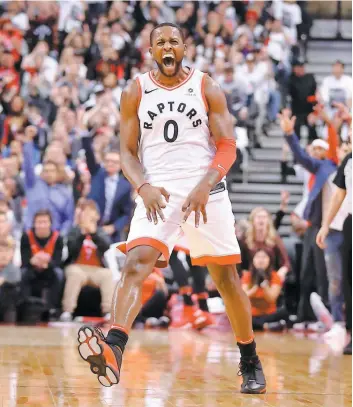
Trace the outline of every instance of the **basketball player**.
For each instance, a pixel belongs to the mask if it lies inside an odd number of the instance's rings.
[[[232,210],[224,178],[236,158],[236,148],[231,117],[228,111],[225,97],[219,86],[206,74],[182,65],[186,47],[181,29],[174,24],[166,23],[156,26],[151,33],[151,54],[159,68],[140,76],[122,93],[120,135],[122,167],[124,174],[137,191],[136,207],[126,245],[127,257],[113,300],[112,313],[112,323],[106,339],[99,329],[83,326],[79,331],[79,352],[82,358],[90,364],[91,371],[97,375],[100,383],[108,387],[119,382],[122,359],[131,326],[141,308],[141,288],[143,282],[155,267],[165,266],[177,240],[184,235],[187,239],[193,264],[206,265],[223,299],[241,353],[240,374],[244,377],[240,392],[257,394],[266,392],[266,384],[260,360],[257,355],[252,327],[250,303],[241,286],[236,269],[236,263],[240,261],[240,250],[235,236]]]

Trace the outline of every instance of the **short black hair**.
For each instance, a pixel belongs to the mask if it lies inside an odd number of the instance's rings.
[[[153,35],[156,29],[158,29],[167,26],[172,27],[178,29],[179,32],[181,36],[183,42],[185,42],[185,39],[184,34],[181,27],[173,23],[168,22],[164,22],[164,23],[159,24],[155,26],[152,30],[150,34],[150,43],[152,47],[152,41]]]

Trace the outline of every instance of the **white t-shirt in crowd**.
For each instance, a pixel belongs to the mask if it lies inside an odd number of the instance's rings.
[[[351,77],[347,75],[343,75],[338,79],[332,75],[330,75],[323,80],[320,92],[323,99],[325,103],[330,105],[334,102],[338,102],[345,103],[352,98],[352,87],[353,83]]]
[[[289,29],[291,39],[292,39],[295,44],[297,41],[297,28],[296,26],[302,23],[302,13],[300,8],[297,3],[286,3],[281,0],[277,0],[272,3],[273,11],[275,19],[281,20],[283,25]]]
[[[254,69],[250,71],[248,65],[245,63],[237,67],[237,77],[242,80],[243,80],[247,87],[247,93],[252,95],[256,91],[262,86],[265,81],[266,76],[267,72],[266,67],[263,63],[260,62],[255,65]]]
[[[283,27],[283,32],[271,32],[269,36],[268,49],[268,53],[270,57],[279,62],[288,63],[289,61],[291,44],[287,38],[292,38],[289,30],[287,27]]]
[[[84,14],[84,10],[83,5],[79,0],[72,0],[70,1],[63,1],[59,2],[60,9],[59,14],[58,27],[59,31],[65,31],[68,33],[75,29],[80,29],[82,26],[82,22],[76,18],[80,14]]]

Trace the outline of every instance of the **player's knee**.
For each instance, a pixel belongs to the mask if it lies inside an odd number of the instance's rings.
[[[234,288],[241,287],[240,280],[237,272],[231,267],[226,267],[221,271],[216,278],[217,280],[215,282],[220,292],[221,291],[227,291],[225,290],[230,289],[234,290]]]
[[[153,270],[154,262],[147,256],[139,254],[131,254],[127,259],[124,267],[122,271],[122,277],[124,282],[132,281],[136,284],[142,284],[143,282]]]

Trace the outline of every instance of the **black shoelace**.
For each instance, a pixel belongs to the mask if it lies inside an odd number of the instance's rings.
[[[258,366],[258,361],[246,360],[241,360],[239,364],[239,367],[238,376],[242,376],[246,374],[249,374],[251,379],[255,380],[255,374],[256,370],[260,371],[261,369],[262,368]]]

